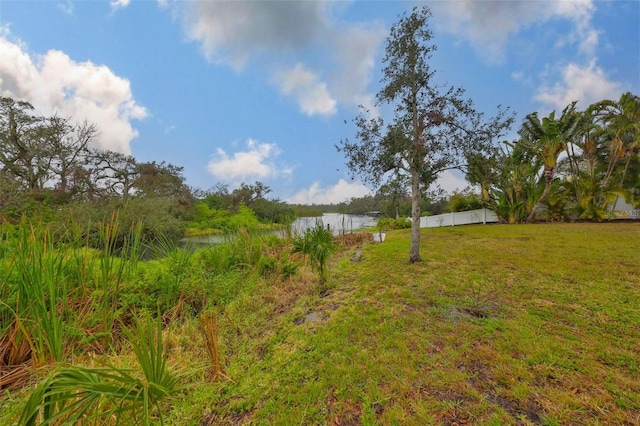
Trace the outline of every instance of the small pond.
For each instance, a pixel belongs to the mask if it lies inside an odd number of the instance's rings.
[[[353,215],[334,213],[326,213],[319,217],[305,217],[297,218],[291,225],[291,231],[293,235],[299,235],[312,228],[318,223],[325,227],[329,226],[335,235],[343,233],[357,232],[364,228],[373,227],[377,224],[377,219],[366,215]],[[215,244],[222,243],[228,240],[228,237],[221,235],[212,235],[208,236],[197,236],[185,238],[179,241],[184,244]],[[284,236],[285,231],[274,231]]]

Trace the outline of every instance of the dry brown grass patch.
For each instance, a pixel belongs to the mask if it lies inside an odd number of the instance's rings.
[[[356,233],[341,234],[334,237],[335,241],[342,246],[349,248],[354,247],[360,246],[373,241],[373,234],[366,232],[358,232]]]

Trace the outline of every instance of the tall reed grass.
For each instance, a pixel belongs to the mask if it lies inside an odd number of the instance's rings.
[[[141,225],[129,230],[123,241],[117,214],[104,222],[88,230],[71,224],[65,230],[54,233],[44,226],[24,222],[15,227],[0,226],[0,379],[0,389],[19,387],[50,372],[33,391],[22,413],[20,424],[111,424],[115,419],[122,424],[148,424],[161,418],[161,402],[176,392],[178,380],[167,366],[167,353],[162,341],[162,323],[173,304],[188,303],[202,311],[200,322],[214,377],[225,377],[218,349],[218,325],[216,312],[268,273],[276,272],[285,277],[296,271],[297,263],[290,261],[290,243],[275,236],[239,229],[226,242],[197,252],[192,247],[180,247],[172,240],[160,237],[149,243],[157,259],[141,263],[143,244]],[[93,363],[104,354],[126,354],[128,339],[138,362],[136,368],[71,366],[65,365],[72,359]],[[158,310],[158,324],[135,320],[141,311],[155,308],[161,297],[163,311]]]
[[[64,302],[68,300],[70,290],[65,269],[65,258],[63,253],[55,248],[50,235],[40,233],[36,228],[21,225],[17,237],[17,243],[10,256],[9,264],[3,279],[3,294],[8,294],[4,316],[7,320],[8,327],[3,330],[3,335],[8,332],[14,339],[4,342],[17,349],[24,340],[30,348],[23,356],[30,356],[35,366],[43,365],[63,360],[63,325],[70,312]]]
[[[109,221],[99,226],[101,250],[89,248],[82,229],[70,226],[65,235],[55,235],[44,226],[31,224],[24,221],[15,229],[3,225],[0,251],[3,255],[0,262],[0,385],[8,387],[16,384],[16,377],[25,378],[24,370],[31,367],[35,368],[64,361],[68,353],[76,349],[80,342],[91,344],[93,349],[106,350],[114,337],[114,325],[120,316],[119,297],[123,283],[132,278],[141,244],[140,227],[132,229],[128,236],[126,251],[122,250],[117,257],[114,235],[119,225],[115,214]]]
[[[222,273],[234,270],[252,269],[259,265],[261,260],[269,249],[282,241],[276,235],[268,234],[254,230],[252,231],[241,227],[226,235],[224,243],[212,245],[202,252],[200,256],[200,260],[217,273]]]
[[[166,236],[160,236],[152,242],[152,247],[156,257],[162,258],[167,265],[166,273],[162,275],[162,293],[168,306],[175,306],[181,297],[180,284],[187,274],[188,270],[192,263],[192,259],[195,249],[195,245],[187,245],[181,248],[174,239]]]

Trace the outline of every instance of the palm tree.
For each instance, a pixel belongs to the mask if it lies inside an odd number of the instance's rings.
[[[596,112],[608,137],[610,156],[610,163],[621,161],[625,164],[620,175],[621,184],[623,183],[629,170],[631,162],[640,158],[640,97],[639,97],[628,92],[621,95],[620,100],[616,102],[612,101],[603,101],[592,106]],[[614,166],[610,166],[607,172],[606,179],[610,179],[614,171]]]
[[[537,112],[527,115],[519,133],[523,139],[529,141],[532,149],[543,164],[544,189],[537,201],[526,217],[525,222],[532,221],[539,207],[544,204],[549,194],[558,166],[558,158],[562,152],[566,151],[569,143],[575,140],[580,131],[582,116],[575,108],[576,102],[573,102],[565,108],[559,118],[555,118],[555,111],[551,112],[548,117],[539,118]]]
[[[128,336],[139,364],[139,369],[122,368],[110,366],[98,367],[87,367],[76,365],[62,367],[40,383],[32,392],[21,414],[19,424],[29,426],[38,424],[47,425],[70,424],[129,424],[150,426],[157,417],[163,425],[160,402],[170,399],[183,389],[179,384],[180,377],[172,372],[167,364],[167,349],[162,338],[162,319],[152,320],[147,316],[136,320],[136,327],[134,331],[123,329]]]
[[[640,189],[640,177],[636,171],[640,166],[640,97],[625,92],[618,101],[605,100],[591,105],[584,113],[583,129],[580,139],[573,143],[580,150],[576,154],[571,148],[568,152],[576,201],[580,211],[580,218],[602,220],[611,214],[610,208],[615,202],[618,196],[624,195],[629,196]]]
[[[500,222],[512,224],[523,222],[542,192],[541,185],[536,176],[542,165],[541,161],[531,149],[531,144],[526,140],[521,138],[512,142],[505,141],[486,154],[476,153],[467,156],[467,168],[466,178],[471,184],[480,185],[483,204],[493,210],[498,216]]]
[[[324,285],[328,275],[327,263],[330,256],[336,251],[338,247],[334,239],[332,231],[327,227],[326,229],[319,221],[314,228],[308,230],[302,235],[296,237],[293,241],[293,253],[302,253],[308,255],[312,268],[319,274],[320,284]]]

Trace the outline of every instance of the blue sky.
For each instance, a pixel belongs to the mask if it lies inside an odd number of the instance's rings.
[[[166,161],[183,167],[188,184],[204,190],[220,182],[234,187],[243,182],[262,181],[273,189],[271,196],[290,202],[311,203],[340,202],[372,190],[350,176],[334,144],[355,134],[352,122],[360,104],[372,107],[379,84],[385,37],[400,13],[426,3],[433,12],[434,43],[438,46],[431,63],[439,82],[463,87],[478,109],[491,116],[499,103],[518,112],[517,124],[529,112],[559,110],[576,99],[582,108],[602,99],[616,99],[624,92],[640,93],[640,1],[498,1],[468,0],[423,2],[379,1],[173,1],[169,0],[61,1],[0,0],[0,94],[29,101],[43,114],[58,114],[96,123],[101,133],[95,145],[133,155],[140,161]],[[449,191],[467,186],[459,174],[447,172],[440,179],[441,186]]]

